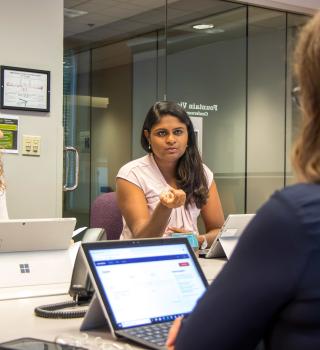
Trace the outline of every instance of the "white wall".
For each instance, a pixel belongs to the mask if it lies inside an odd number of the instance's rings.
[[[63,0],[0,0],[0,65],[4,65],[47,70],[51,71],[51,111],[47,113],[25,112],[0,110],[0,117],[9,116],[19,116],[19,155],[5,154],[3,157],[7,187],[7,204],[10,218],[57,217],[62,215],[62,174],[63,140],[62,114],[63,78]],[[21,143],[23,134],[41,136],[41,157],[21,156]]]

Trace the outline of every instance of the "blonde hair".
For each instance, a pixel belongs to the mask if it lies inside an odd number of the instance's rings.
[[[0,192],[4,191],[5,187],[4,178],[3,174],[4,174],[3,166],[2,157],[0,153]]]
[[[320,183],[320,12],[318,12],[301,30],[295,52],[295,64],[294,68],[300,88],[301,94],[302,128],[293,149],[292,158],[293,165],[297,173],[299,179],[311,183]]]

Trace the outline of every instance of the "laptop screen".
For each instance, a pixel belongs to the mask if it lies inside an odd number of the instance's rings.
[[[137,244],[124,244],[118,248],[110,246],[99,249],[99,245],[95,244],[94,248],[88,249],[86,254],[90,264],[101,297],[106,305],[110,317],[113,321],[115,329],[119,329],[148,324],[165,322],[190,313],[194,307],[197,301],[206,290],[207,283],[186,239],[172,239],[150,240],[146,242]],[[108,242],[100,242],[104,245]],[[155,243],[161,241],[161,244]]]

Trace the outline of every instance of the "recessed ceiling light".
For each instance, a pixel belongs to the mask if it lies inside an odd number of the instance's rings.
[[[195,24],[197,25],[193,25],[192,28],[198,30],[204,30],[214,28],[214,25],[212,24]]]
[[[88,12],[79,10],[64,8],[64,16],[70,18],[74,18],[85,15],[86,14],[88,14]]]

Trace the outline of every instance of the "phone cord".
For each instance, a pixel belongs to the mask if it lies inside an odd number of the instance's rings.
[[[60,309],[62,309],[71,307],[80,306],[78,305],[84,306],[89,304],[89,302],[83,303],[85,302],[71,301],[66,301],[68,302],[63,302],[59,303],[44,305],[37,307],[36,307],[34,311],[36,316],[47,318],[60,318],[64,319],[69,318],[77,318],[84,317],[85,314],[87,310],[87,308],[83,310],[72,310],[64,311]]]

